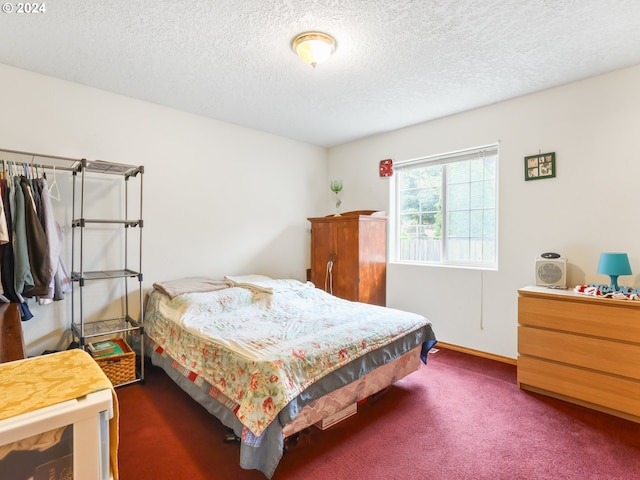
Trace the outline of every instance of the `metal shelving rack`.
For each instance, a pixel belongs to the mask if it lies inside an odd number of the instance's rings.
[[[90,160],[5,149],[0,149],[1,160],[54,170],[54,179],[56,169],[73,173],[72,242],[71,278],[73,283],[71,307],[71,332],[80,347],[84,348],[88,340],[108,336],[120,336],[137,337],[139,341],[139,354],[136,379],[129,383],[144,381],[144,345],[142,320],[144,316],[142,280],[142,208],[144,167],[96,160]],[[122,225],[124,229],[124,268],[113,270],[85,271],[83,263],[84,251],[84,229],[106,224]],[[85,197],[86,173],[99,174],[107,174],[121,177],[125,180],[124,197],[124,220],[85,219]],[[83,291],[86,284],[96,281],[115,281],[120,279],[124,282],[124,308],[121,317],[86,322],[83,309]],[[139,178],[139,218],[133,220],[129,219],[129,198],[128,185],[131,178]],[[130,238],[129,231],[134,228],[138,228],[139,252],[138,264],[136,270],[129,268],[128,248]],[[129,302],[129,281],[137,281],[139,315],[137,319],[132,317]],[[79,248],[79,261],[76,263],[76,248]],[[80,216],[76,216],[78,199]],[[75,197],[80,187],[79,199]]]
[[[142,230],[143,225],[142,212],[144,167],[107,162],[82,159],[73,172],[72,243],[72,253],[71,278],[74,284],[72,291],[71,326],[72,333],[77,340],[80,347],[85,348],[86,344],[97,337],[114,336],[123,336],[131,338],[138,335],[139,357],[135,379],[122,385],[144,380],[144,345],[142,321],[143,317]],[[106,224],[119,225],[123,226],[124,244],[123,264],[121,269],[88,271],[84,269],[85,247],[85,229]],[[90,219],[85,217],[86,186],[88,173],[115,175],[124,179],[124,219],[115,220],[109,219]],[[84,312],[84,288],[89,283],[96,281],[116,281],[122,279],[124,294],[124,307],[120,317],[87,321]],[[129,219],[129,181],[134,178],[139,179],[139,218]],[[138,229],[139,255],[136,269],[130,269],[129,242],[136,239],[129,233],[133,229]],[[129,296],[131,280],[137,280],[137,286],[139,306],[139,318],[133,318],[130,312]]]

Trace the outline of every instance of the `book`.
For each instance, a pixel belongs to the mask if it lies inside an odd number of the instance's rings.
[[[121,343],[113,340],[107,341],[110,345],[102,349],[97,350],[89,353],[95,358],[101,358],[118,355],[123,355],[125,352]],[[98,343],[104,343],[103,341]]]
[[[112,340],[107,340],[88,344],[88,348],[89,352],[92,356],[101,356],[113,353],[118,346],[117,343]]]

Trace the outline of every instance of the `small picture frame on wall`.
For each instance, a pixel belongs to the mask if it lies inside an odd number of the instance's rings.
[[[539,179],[552,178],[556,176],[555,152],[547,153],[524,157],[525,179],[526,181]]]

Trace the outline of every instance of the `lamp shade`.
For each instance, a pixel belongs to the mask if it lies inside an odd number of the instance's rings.
[[[609,275],[611,282],[610,289],[614,292],[618,291],[617,277],[620,275],[630,275],[632,273],[628,257],[626,253],[602,253],[598,264],[597,273],[602,274]]]
[[[597,270],[597,274],[614,275],[631,275],[632,273],[627,253],[602,253],[599,262]]]

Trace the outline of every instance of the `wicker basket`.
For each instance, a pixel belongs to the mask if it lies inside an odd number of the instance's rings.
[[[119,344],[122,349],[125,353],[118,355],[107,356],[102,358],[98,357],[94,359],[98,364],[112,383],[115,386],[136,380],[136,357],[135,353],[123,339],[116,338],[112,340]]]

